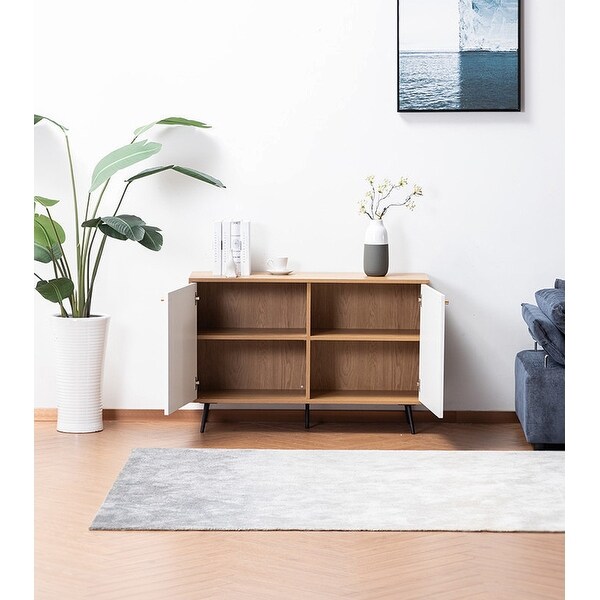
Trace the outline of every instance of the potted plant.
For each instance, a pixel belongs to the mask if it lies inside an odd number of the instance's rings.
[[[391,202],[390,197],[395,190],[405,188],[408,183],[408,179],[402,176],[396,184],[391,183],[389,179],[385,179],[381,184],[376,184],[374,176],[370,176],[365,179],[369,183],[370,188],[365,195],[365,199],[359,201],[359,214],[366,214],[370,222],[365,234],[364,247],[363,268],[366,276],[386,276],[389,266],[389,251],[387,231],[384,224],[383,219],[389,209],[393,207],[404,207],[410,210],[414,210],[416,203],[414,198],[422,195],[422,187],[414,185],[413,190],[409,193],[399,202]]]
[[[74,248],[69,257],[66,247],[67,236],[63,227],[52,216],[50,208],[59,201],[39,195],[34,197],[34,260],[50,266],[52,277],[43,277],[35,272],[38,281],[35,289],[47,300],[57,304],[59,313],[53,316],[53,333],[56,346],[57,402],[58,411],[57,430],[62,432],[83,433],[102,430],[102,377],[109,316],[93,313],[92,305],[95,286],[106,242],[110,240],[137,242],[151,251],[159,251],[164,243],[159,228],[148,224],[138,216],[123,212],[121,208],[129,187],[140,179],[170,170],[220,188],[226,187],[218,179],[194,169],[173,164],[148,168],[126,179],[113,212],[104,210],[105,193],[113,177],[121,170],[143,161],[159,152],[162,144],[138,138],[156,125],[185,126],[204,129],[211,127],[199,121],[176,117],[165,118],[136,129],[130,143],[109,153],[98,162],[92,174],[85,201],[78,198],[71,151],[67,128],[48,117],[34,115],[34,125],[46,122],[59,129],[65,140],[72,194],[73,218],[73,238],[69,241]]]

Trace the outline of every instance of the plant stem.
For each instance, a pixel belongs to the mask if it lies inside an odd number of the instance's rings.
[[[381,217],[382,218],[390,207],[395,206],[402,206],[406,205],[413,196],[412,192],[403,202],[390,204],[383,210]]]
[[[89,316],[89,313],[91,305],[91,301],[93,293],[93,289],[97,273],[104,248],[107,238],[105,234],[100,245],[96,258],[92,274],[90,285],[88,289],[87,296],[87,300],[85,305],[84,310],[87,314],[84,316]]]
[[[371,201],[370,216],[372,220],[374,216],[374,203],[376,192],[372,181],[371,180],[370,184],[372,191]]]
[[[110,181],[110,177],[106,182],[100,193],[93,212],[91,216],[92,219],[96,217],[100,204],[106,189]],[[87,212],[86,214],[86,221],[87,219]]]
[[[386,200],[390,195],[394,189],[395,189],[400,186],[398,186],[392,185],[390,189],[386,195],[384,197],[381,193],[379,199],[377,203],[375,211],[377,212],[382,201]],[[378,218],[382,218],[384,213],[382,213]]]
[[[88,292],[89,296],[90,284],[90,277],[89,279],[90,272],[91,258],[92,250],[96,235],[98,231],[98,227],[96,227],[90,241],[89,248],[86,258],[86,285]]]
[[[94,285],[107,237],[104,233],[102,241],[97,253],[91,279],[87,286],[87,300],[85,304],[84,311],[88,315],[90,308]],[[123,201],[129,186],[132,182],[127,182],[113,215],[115,217]],[[97,227],[89,247],[87,258],[87,265],[88,277],[89,275],[89,266],[91,263],[91,257],[94,239],[98,229]]]
[[[128,181],[124,189],[118,204],[112,216],[116,216],[119,209],[124,199],[124,198],[129,186],[132,182],[130,181],[129,183]]]
[[[46,206],[46,212],[51,224],[58,243],[61,251],[61,255],[60,260],[63,266],[63,271],[67,274],[68,278],[72,280],[71,272],[68,263],[64,250],[57,231],[55,223],[48,208]]]
[[[75,221],[76,249],[77,275],[77,288],[76,303],[73,309],[73,317],[80,317],[81,308],[84,303],[84,292],[83,283],[82,260],[79,227],[79,217],[78,204],[73,164],[68,136],[65,131],[65,137],[67,149],[73,196]]]

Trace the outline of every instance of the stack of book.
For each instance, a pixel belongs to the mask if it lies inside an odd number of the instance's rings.
[[[241,220],[225,220],[214,223],[213,248],[213,275],[220,276],[249,276],[251,272],[250,233],[250,222]]]

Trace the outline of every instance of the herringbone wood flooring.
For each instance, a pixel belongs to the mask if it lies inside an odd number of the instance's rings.
[[[206,599],[229,600],[332,600],[337,599],[468,600],[550,600],[564,598],[564,534],[430,532],[89,532],[88,527],[133,447],[191,447],[348,449],[438,449],[529,450],[518,424],[468,424],[418,423],[418,435],[400,434],[398,424],[324,424],[305,432],[301,422],[286,424],[211,423],[203,436],[198,433],[198,423],[161,421],[133,422],[106,421],[103,433],[76,435],[56,433],[54,422],[36,423],[35,550],[36,600],[189,600]]]

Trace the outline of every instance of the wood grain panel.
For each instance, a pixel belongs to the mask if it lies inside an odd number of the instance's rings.
[[[221,276],[215,276],[210,272],[191,272],[188,283],[201,282],[223,282],[233,285],[245,285],[249,282],[272,283],[306,283],[310,282],[321,283],[355,283],[367,285],[389,285],[402,284],[413,285],[430,283],[429,275],[422,273],[389,273],[384,277],[370,277],[362,273],[340,272],[307,272],[295,273],[285,276],[274,276],[266,272],[255,272],[249,276],[229,279]]]
[[[238,341],[204,340],[198,342],[198,374],[201,391],[222,390],[305,390],[306,366],[305,341]]]
[[[265,284],[249,282],[245,277],[243,285],[225,281],[202,283],[197,284],[200,298],[198,305],[198,330],[241,328],[266,328],[270,329],[287,328],[306,330],[306,284],[273,283]]]
[[[290,390],[280,389],[226,389],[224,390],[201,390],[198,396],[198,401],[202,403],[206,402],[214,404],[300,404],[305,402],[305,389],[299,389]]]
[[[373,284],[350,284],[340,283],[336,284],[321,283],[312,285],[312,331],[337,329],[374,330],[419,330],[419,299],[420,288],[418,285],[392,285],[384,286]]]
[[[312,332],[311,339],[320,340],[357,341],[409,341],[418,342],[420,338],[419,330],[380,329],[319,329]]]
[[[326,391],[359,390],[382,391],[416,391],[418,376],[418,343],[410,342],[376,342],[318,341],[312,340],[311,345],[311,389]]]
[[[308,400],[311,396],[311,345],[310,334],[312,327],[311,323],[312,301],[312,283],[306,283],[306,330],[307,336],[305,348],[306,379],[305,388],[305,398]]]
[[[197,336],[199,340],[287,340],[305,340],[307,336],[305,328],[228,328],[226,329],[214,329],[200,330]]]
[[[419,403],[417,392],[407,391],[392,391],[350,390],[337,391],[325,390],[311,390],[311,404],[362,404],[366,405],[371,404],[415,405]]]

